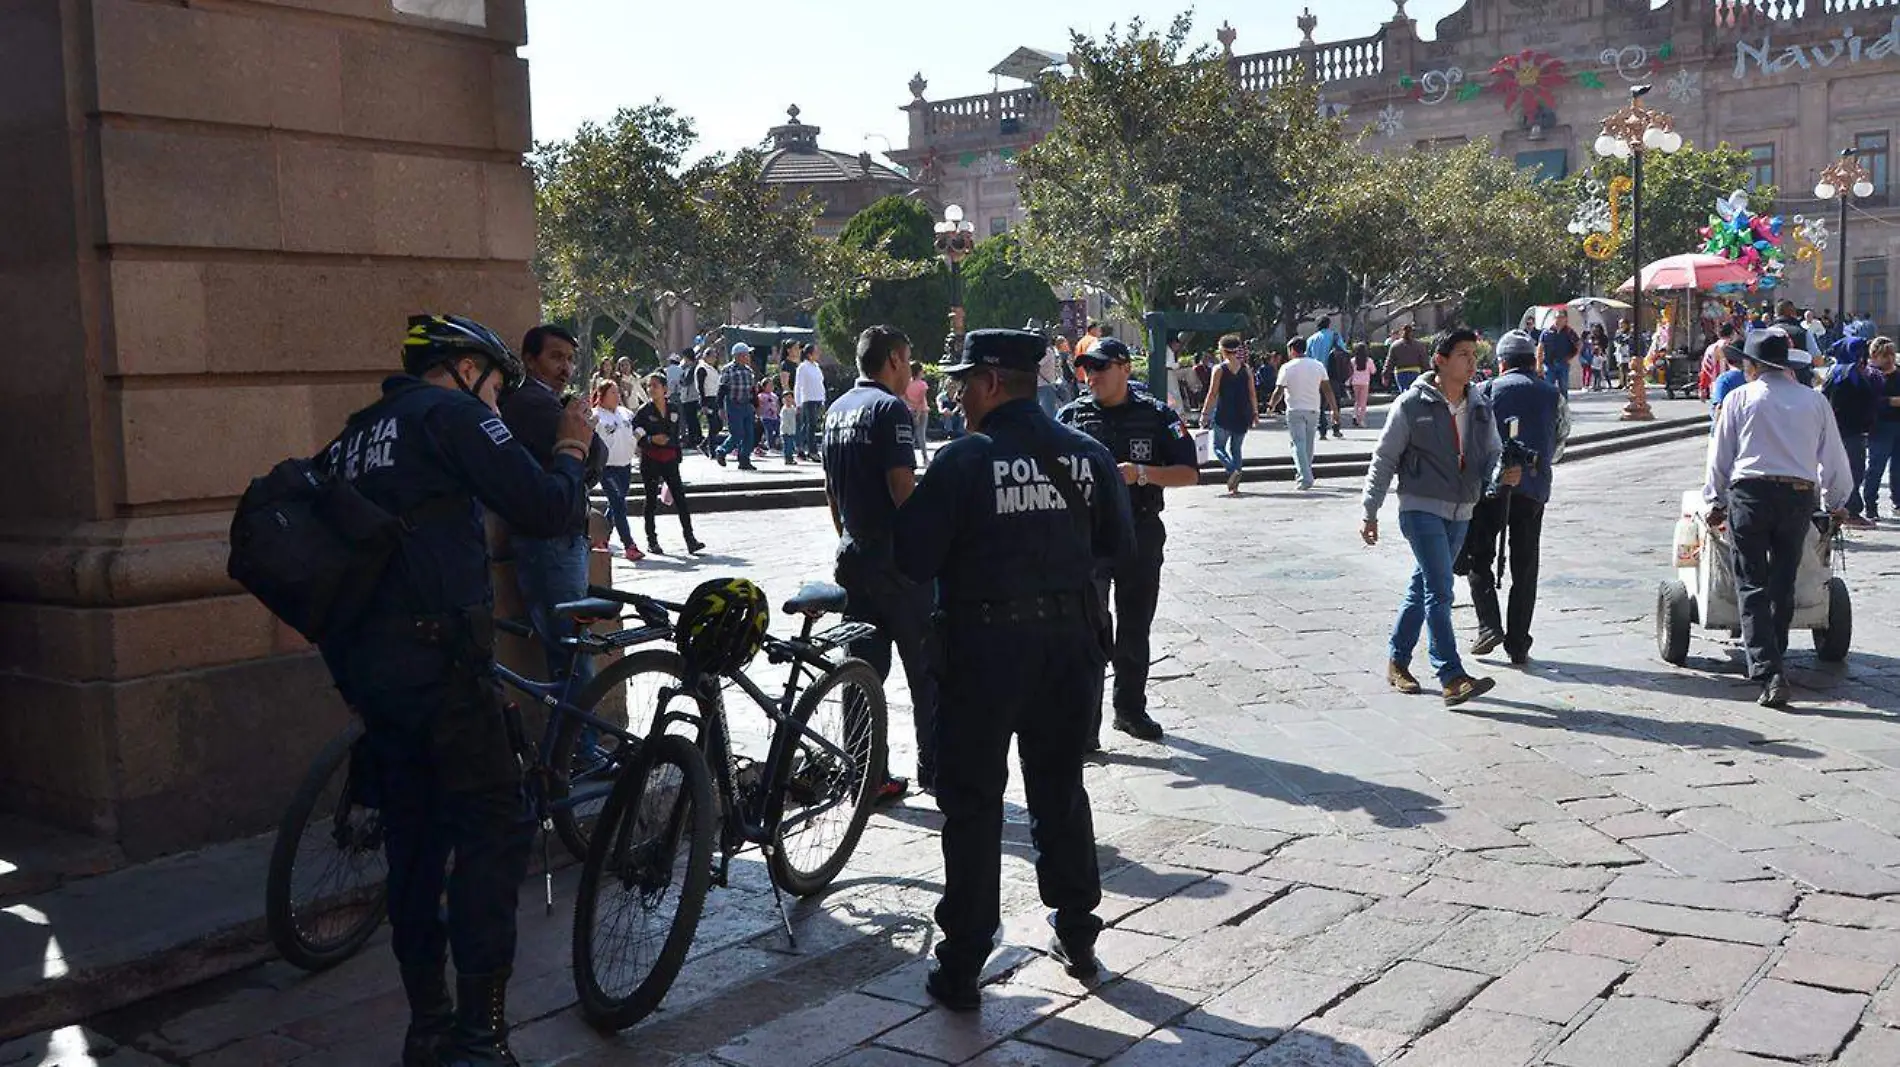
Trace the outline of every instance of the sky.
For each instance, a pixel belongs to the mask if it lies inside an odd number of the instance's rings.
[[[660,99],[696,120],[703,154],[755,147],[796,103],[803,122],[821,127],[821,146],[845,153],[903,148],[907,135],[908,81],[920,70],[929,82],[928,99],[944,99],[992,91],[988,70],[1021,45],[1066,53],[1070,28],[1095,35],[1138,16],[1159,29],[1188,5],[1188,0],[1121,0],[1107,5],[1058,0],[967,0],[941,5],[865,0],[708,0],[660,5],[641,0],[529,0],[529,46],[534,135],[539,140],[563,139],[585,120],[605,121],[620,108]],[[1297,46],[1300,0],[1204,0],[1195,11],[1194,41],[1211,43],[1224,19],[1238,31],[1235,51],[1244,54]],[[1316,41],[1368,36],[1394,13],[1393,0],[1321,0]],[[1429,40],[1437,20],[1457,10],[1462,0],[1409,0],[1407,10]]]

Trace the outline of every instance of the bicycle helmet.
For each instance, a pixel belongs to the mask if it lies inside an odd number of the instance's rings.
[[[411,315],[403,349],[403,367],[408,374],[420,376],[433,367],[470,355],[486,359],[488,366],[473,387],[464,387],[465,391],[476,392],[489,373],[498,372],[502,375],[504,392],[519,386],[525,377],[525,369],[520,360],[502,339],[487,327],[461,315]]]
[[[720,675],[742,669],[762,647],[769,623],[769,607],[761,588],[744,578],[713,579],[699,585],[687,599],[675,628],[676,642],[689,672]]]

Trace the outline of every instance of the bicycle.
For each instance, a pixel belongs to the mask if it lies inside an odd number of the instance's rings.
[[[516,704],[506,705],[535,819],[545,832],[552,830],[578,862],[588,854],[590,831],[621,767],[645,733],[645,722],[632,720],[635,709],[656,707],[658,690],[684,676],[678,654],[666,649],[643,649],[613,661],[575,694],[578,657],[619,651],[671,637],[669,614],[679,606],[650,598],[591,587],[587,599],[557,606],[555,616],[584,626],[620,618],[624,606],[632,608],[641,625],[603,635],[583,630],[561,642],[570,654],[562,682],[537,682],[497,663],[497,678],[548,712],[538,744],[527,744]],[[272,941],[285,960],[307,971],[322,971],[354,955],[384,918],[386,866],[379,808],[353,754],[365,735],[361,717],[353,715],[341,734],[328,743],[313,762],[280,823],[267,878],[266,921]],[[627,690],[628,722],[613,722],[593,714],[610,694]],[[532,626],[512,620],[496,620],[496,629],[534,641]],[[542,853],[548,905],[552,909],[552,877],[544,836]]]
[[[790,667],[784,689],[775,701],[739,668],[718,676],[690,676],[665,690],[640,753],[623,768],[602,813],[583,869],[575,907],[572,960],[583,1016],[603,1031],[623,1031],[656,1010],[686,960],[710,885],[725,885],[734,855],[748,845],[762,849],[787,937],[796,945],[780,890],[802,897],[820,892],[841,872],[863,831],[883,781],[886,707],[881,677],[861,659],[831,659],[834,650],[876,632],[869,624],[847,621],[814,635],[817,619],[845,608],[845,592],[833,585],[806,585],[782,610],[805,619],[796,639],[766,638],[762,646],[769,663]],[[764,763],[742,761],[732,753],[721,683],[728,683],[755,703],[774,726]],[[679,725],[692,735],[668,732]]]

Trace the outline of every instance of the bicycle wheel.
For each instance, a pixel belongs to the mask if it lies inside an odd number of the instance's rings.
[[[887,711],[882,682],[875,670],[861,660],[848,660],[818,679],[801,697],[793,711],[791,720],[806,729],[780,750],[772,777],[779,785],[767,811],[766,826],[772,828],[773,843],[768,862],[771,876],[782,889],[801,897],[822,891],[841,871],[864,830],[883,779]],[[820,739],[841,751],[835,752],[816,742]]]
[[[563,715],[547,762],[553,770],[551,814],[558,837],[578,862],[586,860],[591,831],[621,768],[631,762],[639,742],[626,742],[614,735],[598,735],[584,745],[582,739],[587,733],[596,733],[579,719]],[[619,726],[638,739],[645,737],[658,713],[660,689],[680,686],[685,669],[679,654],[667,649],[650,647],[616,661],[594,678],[574,703],[578,707]],[[625,694],[624,710],[609,715],[597,710],[609,695],[622,689]],[[573,804],[564,803],[571,795]]]
[[[362,803],[352,777],[351,749],[365,732],[361,719],[353,717],[344,732],[329,742],[312,764],[279,825],[267,879],[266,920],[271,939],[285,961],[309,971],[322,971],[352,956],[384,918],[387,870],[380,811]]]
[[[666,736],[627,767],[608,798],[583,869],[575,907],[572,956],[577,995],[585,1017],[595,1026],[612,1032],[628,1028],[658,1007],[683,964],[692,942],[711,880],[716,811],[712,782],[702,755],[684,736]]]

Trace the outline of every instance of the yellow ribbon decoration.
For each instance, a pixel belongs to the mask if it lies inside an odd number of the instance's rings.
[[[1611,220],[1611,230],[1607,233],[1595,233],[1586,237],[1583,243],[1583,249],[1586,256],[1600,261],[1609,259],[1619,250],[1621,239],[1621,224],[1620,197],[1629,193],[1634,186],[1631,177],[1618,175],[1611,180],[1608,187],[1608,201]]]

